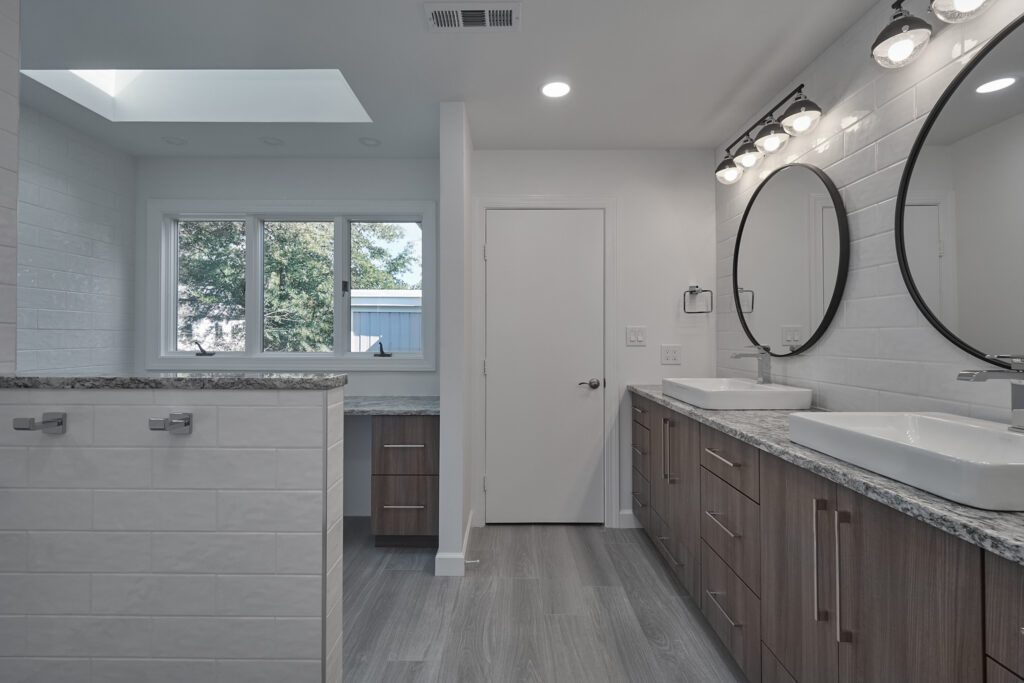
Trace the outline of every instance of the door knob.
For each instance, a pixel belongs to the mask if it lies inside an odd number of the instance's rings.
[[[593,378],[588,381],[579,382],[579,386],[588,386],[592,389],[597,389],[601,387],[601,379]]]

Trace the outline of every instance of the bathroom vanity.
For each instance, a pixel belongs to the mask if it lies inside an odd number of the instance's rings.
[[[0,377],[0,570],[24,587],[23,594],[0,602],[2,654],[9,658],[72,657],[91,659],[100,679],[142,680],[156,671],[179,672],[190,680],[252,680],[257,672],[288,681],[341,681],[342,587],[342,478],[344,374],[200,374],[129,377]],[[62,415],[62,424],[43,418],[50,414]]]
[[[1024,681],[1024,515],[985,511],[960,505],[789,442],[789,411],[705,411],[663,395],[660,387],[632,387],[633,511],[685,590],[696,600],[711,626],[751,681],[811,683],[838,682],[965,683],[987,680],[1000,682]]]

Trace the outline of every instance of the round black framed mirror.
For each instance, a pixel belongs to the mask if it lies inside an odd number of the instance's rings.
[[[954,78],[928,116],[907,160],[896,203],[895,236],[899,265],[909,293],[926,319],[952,343],[974,356],[998,366],[1009,367],[1008,363],[987,356],[1024,351],[1024,222],[1020,214],[1020,179],[1024,170],[1024,30],[1024,14],[986,44]]]
[[[769,347],[773,356],[782,357],[797,355],[811,348],[829,327],[839,307],[845,287],[849,263],[849,227],[844,203],[836,186],[820,168],[795,162],[774,170],[756,189],[745,210],[736,240],[733,263],[733,298],[744,333],[754,345]]]

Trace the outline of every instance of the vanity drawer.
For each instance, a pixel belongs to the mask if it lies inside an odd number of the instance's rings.
[[[437,475],[439,471],[439,418],[435,416],[374,416],[373,421],[372,450],[373,454],[373,475]]]
[[[649,429],[634,421],[632,425],[631,454],[633,467],[640,471],[648,480],[650,476],[650,470],[651,434]]]
[[[744,443],[712,428],[702,424],[701,429],[701,464],[713,473],[755,501],[759,501],[759,450],[755,447]]]
[[[1017,676],[991,658],[986,658],[986,679],[987,683],[1024,683],[1024,679]]]
[[[721,559],[705,544],[702,550],[702,577],[701,609],[713,629],[745,673],[750,681],[761,681],[760,600]]]
[[[760,506],[706,470],[701,468],[701,512],[700,517],[701,537],[720,557],[756,594],[760,594],[761,567],[760,546]]]
[[[650,528],[650,484],[646,477],[635,468],[632,471],[632,509],[635,517],[645,530]]]
[[[985,638],[987,654],[1019,676],[1024,676],[1024,567],[989,553],[985,553]]]
[[[647,400],[633,394],[631,400],[632,403],[631,408],[632,420],[647,428],[650,429],[652,425],[652,411],[650,403]]]
[[[762,676],[761,683],[798,683],[781,664],[767,646],[762,644]]]
[[[382,476],[374,475],[372,485],[372,533],[378,536],[436,536],[438,532],[438,503],[439,497],[438,476]]]

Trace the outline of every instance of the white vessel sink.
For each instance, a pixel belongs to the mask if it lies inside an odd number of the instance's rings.
[[[663,394],[701,408],[720,410],[754,410],[758,409],[795,410],[807,409],[811,406],[812,390],[775,384],[759,384],[752,380],[727,378],[665,378],[663,382]]]
[[[1006,511],[1024,511],[1024,434],[1011,433],[1004,424],[939,413],[806,413],[790,415],[791,440],[839,459],[957,502],[983,509]]]

